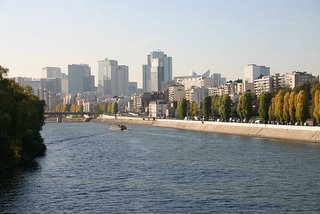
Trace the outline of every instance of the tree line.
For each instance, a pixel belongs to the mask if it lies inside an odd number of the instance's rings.
[[[36,156],[44,154],[46,150],[46,147],[41,136],[40,132],[44,123],[44,115],[45,105],[44,101],[38,99],[36,96],[32,95],[32,87],[22,87],[13,80],[6,78],[9,69],[0,66],[0,98],[1,102],[0,109],[0,171],[23,162],[31,159]]]
[[[206,96],[200,104],[200,106],[195,102],[190,102],[185,99],[181,99],[177,102],[176,109],[176,117],[179,119],[183,119],[187,116],[194,118],[194,116],[199,116],[207,119],[212,118],[220,118],[224,121],[229,121],[229,117],[235,117],[241,119],[242,122],[248,122],[253,117],[261,119],[265,123],[296,124],[303,125],[309,117],[314,120],[314,124],[320,124],[320,86],[319,82],[314,82],[312,83],[308,83],[300,84],[292,90],[279,89],[276,93],[263,92],[258,99],[253,93],[247,92],[243,93],[239,98],[237,103],[233,103],[229,95],[217,96]]]
[[[79,104],[73,103],[75,104],[57,104],[55,108],[56,112],[83,112],[83,104]]]
[[[99,114],[103,114],[116,115],[118,112],[118,104],[119,103],[115,102],[109,101],[111,102],[99,103],[96,108],[96,112],[97,116]]]

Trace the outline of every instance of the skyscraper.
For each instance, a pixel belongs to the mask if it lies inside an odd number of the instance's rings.
[[[42,74],[43,78],[61,78],[61,68],[57,67],[45,67],[43,68],[42,69]]]
[[[101,95],[105,97],[108,96],[114,96],[127,95],[128,93],[128,78],[129,80],[128,71],[128,66],[122,65],[118,65],[118,62],[115,60],[108,60],[107,58],[104,60],[98,61],[98,91]]]
[[[148,92],[151,91],[163,91],[164,87],[163,89],[164,84],[172,80],[172,57],[168,57],[164,52],[158,50],[158,51],[151,52],[147,57],[147,64],[146,64],[142,66],[143,84],[143,89]]]
[[[68,83],[69,93],[79,93],[84,92],[93,91],[94,87],[93,82],[92,84],[91,68],[86,64],[71,64],[73,65],[68,65]]]

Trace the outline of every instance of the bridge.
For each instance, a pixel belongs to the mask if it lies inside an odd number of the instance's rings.
[[[52,112],[44,112],[44,115],[50,116],[65,115],[65,116],[68,115],[87,115],[91,116],[95,114],[94,112],[54,112],[50,111]]]
[[[56,117],[57,121],[58,122],[62,122],[62,120],[63,116],[72,115],[84,116],[86,118],[82,121],[86,122],[92,119],[95,113],[93,112],[44,112],[44,116],[47,117]]]

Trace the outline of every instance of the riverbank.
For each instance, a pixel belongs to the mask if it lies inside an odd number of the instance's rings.
[[[95,120],[112,124],[116,124],[123,123],[127,124],[148,125],[159,127],[173,128],[187,130],[218,133],[247,136],[262,138],[278,139],[294,141],[320,143],[320,127],[302,126],[288,126],[282,125],[260,124],[233,123],[206,121],[203,123],[200,121],[174,120],[168,119],[158,119],[154,120],[146,118],[145,119],[132,117],[119,117],[118,116],[116,120],[113,116],[104,116],[103,118],[99,118]]]

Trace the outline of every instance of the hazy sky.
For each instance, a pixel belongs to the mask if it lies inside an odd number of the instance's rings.
[[[320,0],[164,0],[160,1],[140,0],[6,0],[0,0],[0,64],[10,69],[10,76],[41,77],[41,68],[47,66],[54,66],[61,67],[63,72],[67,73],[67,65],[83,63],[91,65],[93,75],[97,75],[98,60],[106,58],[118,60],[119,64],[129,65],[129,81],[138,81],[140,86],[142,64],[146,64],[146,55],[152,51],[159,49],[173,57],[173,76],[188,75],[191,69],[198,73],[202,73],[209,69],[213,72],[218,72],[230,79],[242,78],[245,64],[253,63],[270,66],[272,73],[278,72],[283,73],[293,70],[303,70],[320,75]]]

